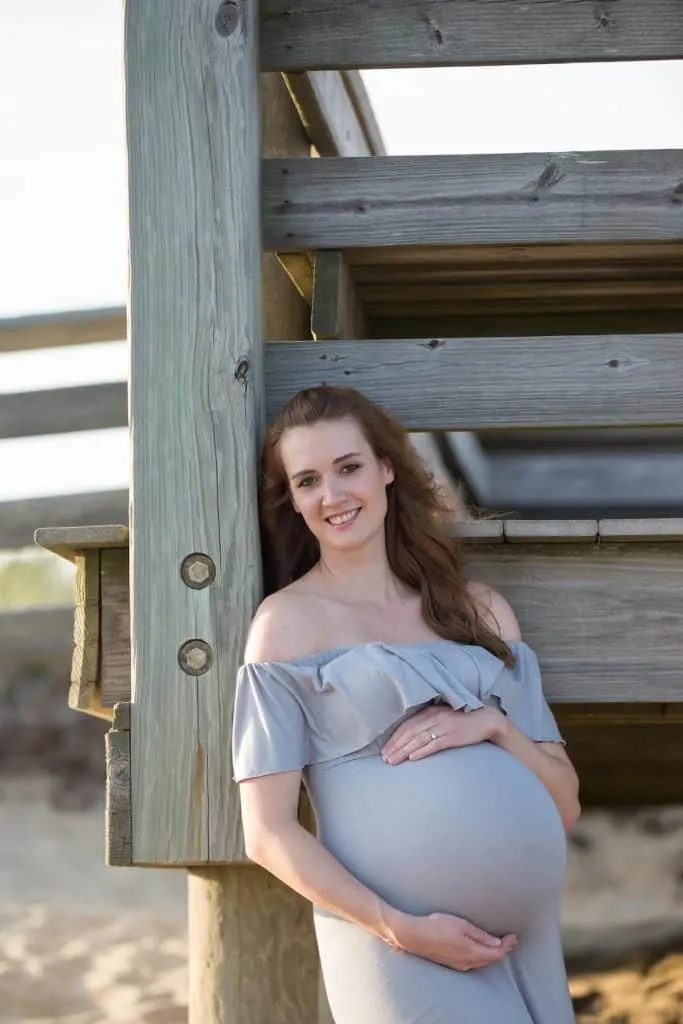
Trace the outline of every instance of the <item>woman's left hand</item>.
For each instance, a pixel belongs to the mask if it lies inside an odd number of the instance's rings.
[[[487,707],[472,711],[456,710],[443,706],[429,706],[416,714],[398,727],[381,750],[382,757],[389,764],[397,764],[407,759],[418,760],[445,749],[472,745],[495,738],[503,726],[506,717],[498,709]]]

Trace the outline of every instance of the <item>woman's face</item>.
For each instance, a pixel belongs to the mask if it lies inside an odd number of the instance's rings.
[[[387,509],[386,487],[395,478],[391,466],[377,458],[354,418],[347,418],[336,421],[322,421],[313,425],[291,428],[284,433],[280,442],[280,455],[289,483],[293,504],[323,548],[345,549],[358,547],[383,527]]]

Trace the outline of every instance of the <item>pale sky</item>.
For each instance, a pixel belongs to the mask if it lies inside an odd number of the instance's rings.
[[[124,304],[126,285],[126,179],[122,93],[122,0],[0,0],[0,317]],[[642,64],[608,64],[370,72],[363,75],[390,153],[533,152],[602,149],[683,148],[683,61]],[[109,430],[54,437],[0,442],[0,500],[126,486],[128,477],[127,431]],[[0,356],[0,393],[125,378],[126,356],[123,342]]]

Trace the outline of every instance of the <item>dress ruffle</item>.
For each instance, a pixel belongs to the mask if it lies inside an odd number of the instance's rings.
[[[300,769],[362,751],[375,752],[396,727],[421,708],[431,703],[446,703],[456,710],[473,711],[489,705],[501,709],[530,739],[564,742],[543,693],[540,667],[534,651],[523,641],[510,643],[517,662],[512,670],[485,648],[440,639],[413,644],[368,643],[313,654],[290,662],[259,662],[243,664],[238,673],[233,731],[234,780]]]

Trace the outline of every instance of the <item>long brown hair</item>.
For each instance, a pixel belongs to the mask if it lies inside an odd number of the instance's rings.
[[[515,660],[507,644],[484,623],[467,588],[460,543],[448,535],[448,523],[453,513],[436,481],[413,446],[405,429],[390,415],[355,389],[321,386],[303,390],[290,399],[275,422],[268,428],[262,458],[259,500],[267,591],[277,590],[306,574],[320,559],[319,543],[292,505],[289,484],[280,455],[280,440],[287,429],[350,418],[356,421],[377,458],[389,460],[394,472],[394,480],[387,488],[388,507],[385,523],[385,540],[390,569],[401,582],[421,595],[423,619],[437,635],[457,642],[482,646],[511,666]]]

